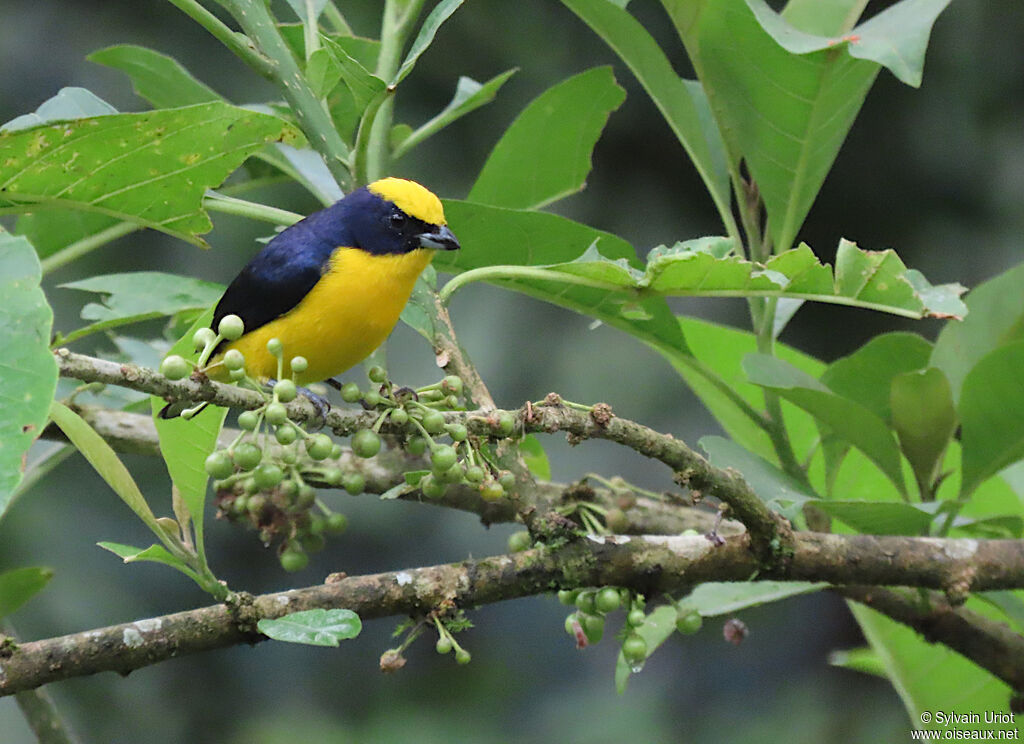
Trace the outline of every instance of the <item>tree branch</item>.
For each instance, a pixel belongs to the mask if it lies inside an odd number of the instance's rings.
[[[254,629],[257,620],[315,608],[349,608],[366,620],[392,615],[421,616],[441,606],[467,607],[549,592],[553,589],[611,585],[627,587],[651,596],[681,592],[706,581],[743,581],[762,568],[750,550],[749,535],[738,536],[717,547],[704,537],[665,536],[590,538],[576,540],[559,549],[540,548],[477,560],[356,577],[330,576],[325,584],[246,599],[231,606],[218,605],[51,639],[23,643],[0,660],[0,697],[60,680],[105,671],[124,673],[178,656],[264,640]],[[792,560],[764,571],[761,578],[819,581],[848,585],[909,583],[941,589],[970,571],[974,590],[1024,587],[1024,542],[1011,540],[984,541],[901,537],[877,537],[800,533],[794,536]],[[1000,638],[1005,662],[992,671],[1017,689],[1024,689],[1024,640],[1013,633]],[[952,624],[947,631],[952,637],[965,630]]]

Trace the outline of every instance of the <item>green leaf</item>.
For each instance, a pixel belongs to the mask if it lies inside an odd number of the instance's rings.
[[[829,656],[828,663],[832,665],[885,678],[887,677],[884,663],[878,653],[870,647],[833,651]]]
[[[649,657],[670,637],[675,630],[677,611],[673,605],[664,605],[657,608],[647,615],[643,624],[632,630],[646,641]],[[620,649],[617,659],[615,673],[615,679],[616,689],[619,694],[624,694],[630,676],[633,672]]]
[[[697,443],[707,452],[710,463],[720,468],[734,468],[739,472],[759,497],[768,505],[793,520],[797,518],[804,503],[818,497],[813,491],[772,464],[752,453],[736,443],[718,436],[704,436]]]
[[[338,647],[340,641],[356,637],[361,632],[361,622],[357,614],[347,609],[328,609],[319,608],[289,614],[277,619],[261,619],[257,625],[259,631],[275,640],[327,647]]]
[[[943,455],[957,428],[957,414],[954,407],[950,385],[942,371],[934,367],[921,371],[908,372],[893,377],[891,385],[892,421],[903,452],[913,469],[920,488],[922,498],[927,498],[928,490],[938,477]]]
[[[726,226],[735,225],[731,210],[731,194],[725,146],[713,119],[707,97],[700,85],[693,81],[684,81],[679,78],[668,59],[651,36],[635,18],[624,10],[624,5],[602,0],[563,0],[564,4],[593,29],[615,52],[634,74],[683,146],[703,180]]]
[[[158,534],[163,534],[149,506],[131,475],[106,441],[74,411],[58,401],[51,401],[50,417],[102,478],[151,530]]]
[[[322,47],[313,52],[306,64],[306,77],[311,89],[318,98],[325,98],[341,80],[342,74],[341,66],[330,49]]]
[[[665,354],[673,365],[720,424],[732,440],[751,452],[775,462],[773,449],[765,431],[739,408],[731,396],[726,394],[723,389],[735,394],[759,412],[763,405],[763,390],[749,382],[742,366],[743,358],[757,351],[757,339],[752,332],[723,326],[693,318],[680,318],[679,323],[693,351],[695,361],[680,355]],[[812,416],[783,400],[784,416],[789,437],[798,456],[803,457],[820,437]],[[784,344],[776,344],[776,355],[811,376],[819,376],[824,368],[823,363]],[[718,385],[701,372],[706,370],[717,377]]]
[[[410,130],[397,142],[393,142],[394,151],[392,157],[397,160],[417,145],[453,122],[493,100],[502,86],[519,68],[513,68],[494,77],[482,84],[468,77],[463,76],[459,78],[454,96],[443,110],[415,130]]]
[[[125,563],[140,562],[154,562],[170,566],[189,575],[193,575],[191,569],[182,561],[176,557],[160,544],[154,544],[144,549],[112,542],[98,542],[98,546],[121,557]]]
[[[28,238],[33,244],[40,259],[45,259],[71,244],[81,240],[93,237],[121,223],[116,219],[103,214],[92,212],[57,210],[45,210],[38,212],[20,215],[16,223],[15,232]]]
[[[146,227],[157,229],[201,246],[206,243],[198,236],[212,227],[201,203],[207,189],[218,186],[249,156],[270,142],[299,138],[298,130],[278,118],[215,102],[182,108],[94,117],[0,134],[0,213],[32,211],[43,208],[68,208],[97,212]]]
[[[858,603],[847,602],[870,645],[882,662],[887,676],[900,696],[915,727],[920,727],[922,711],[1008,711],[1010,688],[1000,680],[944,645],[930,643],[912,629]],[[991,616],[995,611],[978,600],[970,599],[967,607]],[[1006,725],[973,723],[972,730],[999,729]],[[944,728],[933,719],[925,728]]]
[[[35,112],[17,117],[0,127],[0,132],[15,132],[31,128],[54,121],[61,121],[81,118],[106,116],[119,113],[114,107],[85,88],[73,87],[66,87],[39,106]]]
[[[1019,290],[1024,284],[1024,263],[1008,270],[973,289],[964,300],[969,313],[963,321],[946,323],[936,341],[930,365],[941,369],[949,380],[955,401],[959,401],[964,379],[974,366],[987,354],[1000,346],[1024,339],[1024,293]]]
[[[734,167],[744,161],[754,177],[767,208],[770,234],[779,250],[790,248],[882,63],[891,64],[896,75],[913,84],[920,65],[931,22],[948,0],[911,0],[884,11],[844,38],[810,36],[795,29],[760,0],[749,0],[745,5],[731,0],[662,0],[684,43],[709,99]],[[906,56],[905,64],[896,64],[895,57]]]
[[[54,574],[53,569],[42,567],[24,567],[0,573],[0,620],[14,612],[45,587]]]
[[[811,503],[818,508],[843,522],[855,531],[864,534],[926,536],[935,515],[921,505],[902,502],[847,500],[818,500]]]
[[[90,303],[84,306],[81,317],[95,322],[64,337],[60,343],[66,343],[91,333],[149,319],[172,316],[185,311],[206,309],[217,302],[225,288],[221,285],[188,277],[159,272],[130,272],[126,273],[103,275],[60,285],[65,288],[103,294],[102,303]]]
[[[745,609],[787,599],[791,597],[816,592],[828,587],[828,583],[757,581],[749,582],[707,582],[696,587],[692,592],[677,603],[675,607],[684,612],[691,610],[697,611],[703,617],[708,617],[732,614]]]
[[[171,108],[222,100],[221,96],[194,77],[174,58],[144,47],[126,44],[112,46],[92,53],[85,58],[90,61],[122,71],[130,77],[135,93],[156,108]]]
[[[552,87],[529,104],[509,127],[491,152],[469,194],[469,200],[495,206],[522,209],[537,209],[581,190],[592,167],[591,153],[611,113],[620,106],[626,95],[616,83],[610,67],[599,67],[581,73]]]
[[[351,55],[345,45],[330,37],[322,36],[321,40],[325,50],[332,54],[337,66],[337,72],[353,96],[356,110],[362,112],[386,90],[387,84],[380,78],[368,71],[356,58]]]
[[[3,358],[2,413],[0,417],[0,518],[24,474],[24,458],[32,444],[42,432],[48,419],[50,403],[55,393],[58,373],[56,361],[49,349],[53,313],[40,287],[41,271],[39,261],[31,244],[24,238],[8,234],[0,228],[0,309],[0,345],[4,350]]]
[[[437,255],[433,263],[438,270],[456,272],[489,267],[497,263],[525,266],[541,266],[571,261],[591,245],[611,259],[635,262],[635,253],[630,245],[616,236],[549,213],[506,209],[459,201],[445,200],[444,207],[449,223],[460,239],[462,250]],[[651,297],[637,301],[614,297],[606,290],[564,283],[557,275],[550,281],[508,278],[499,271],[493,283],[592,316],[645,342],[685,350],[685,343],[676,321],[663,298]]]
[[[426,18],[391,84],[396,85],[402,81],[412,70],[418,59],[432,43],[439,28],[462,4],[463,0],[440,0]]]
[[[532,475],[538,479],[551,480],[551,467],[544,449],[538,438],[531,434],[527,434],[518,444],[519,450],[523,460]]]
[[[900,453],[892,432],[884,421],[865,406],[836,394],[814,378],[781,360],[767,355],[753,354],[744,359],[743,365],[751,382],[776,391],[784,398],[811,414],[832,433],[858,448],[884,472],[902,494],[905,490]]]
[[[903,332],[894,332],[876,336],[855,352],[832,363],[821,376],[822,383],[835,392],[863,405],[885,420],[889,420],[891,413],[890,390],[893,378],[900,374],[926,368],[932,349],[932,344],[919,335]]]
[[[164,419],[157,415],[166,402],[160,398],[152,395],[151,402],[154,423],[160,444],[160,451],[174,485],[186,505],[192,520],[196,537],[197,552],[201,560],[205,560],[204,553],[204,513],[208,476],[204,466],[205,460],[215,449],[228,409],[210,405],[199,414],[187,420],[182,418]],[[213,314],[212,307],[197,319],[183,336],[168,350],[168,355],[177,354],[194,361],[199,357],[192,342],[195,331],[202,327],[209,327]]]
[[[963,384],[959,408],[962,423],[961,440],[963,451],[963,477],[960,494],[966,498],[982,482],[1007,466],[1024,457],[1024,421],[1019,414],[1024,408],[1024,388],[1021,384],[1021,371],[1024,367],[1024,343],[1014,343],[997,349],[981,359],[968,374]]]
[[[436,271],[433,266],[428,265],[414,285],[409,301],[403,309],[400,318],[404,323],[418,332],[433,345],[435,337],[434,316],[434,307],[436,287]]]

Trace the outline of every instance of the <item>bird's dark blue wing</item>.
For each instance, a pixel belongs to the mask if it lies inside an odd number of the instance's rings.
[[[299,304],[321,277],[335,248],[342,244],[324,240],[316,226],[325,219],[328,209],[308,217],[279,234],[250,261],[230,284],[216,307],[211,327],[216,329],[221,319],[230,314],[238,315],[243,321],[246,333],[253,331],[290,311]],[[344,238],[339,235],[331,237]]]

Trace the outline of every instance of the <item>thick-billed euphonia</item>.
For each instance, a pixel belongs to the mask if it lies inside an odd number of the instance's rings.
[[[414,181],[388,177],[354,191],[326,209],[314,213],[278,234],[246,265],[228,287],[216,307],[211,327],[215,330],[226,315],[238,315],[244,323],[244,334],[235,341],[223,341],[209,362],[208,373],[212,379],[227,380],[229,375],[220,361],[227,350],[238,349],[243,355],[249,376],[265,381],[278,377],[278,360],[267,351],[267,341],[277,337],[283,347],[284,377],[292,376],[289,360],[300,355],[308,361],[306,370],[293,376],[300,385],[330,379],[362,361],[382,343],[394,328],[416,281],[437,250],[455,250],[461,246],[447,225],[439,197]]]

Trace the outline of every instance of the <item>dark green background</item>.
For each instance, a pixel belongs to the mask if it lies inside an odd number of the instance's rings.
[[[413,646],[406,669],[388,677],[375,670],[394,621],[369,622],[360,638],[335,652],[271,642],[167,662],[124,678],[108,675],[56,684],[50,689],[84,740],[100,742],[588,742],[905,741],[910,723],[888,683],[826,665],[829,651],[863,643],[841,601],[823,594],[741,614],[752,634],[739,649],[722,642],[720,623],[709,621],[698,637],[668,642],[620,698],[611,680],[617,646],[609,640],[581,654],[561,629],[565,611],[552,597],[514,601],[470,613],[477,627],[461,637],[474,656],[466,669],[433,653],[431,641]],[[891,247],[934,282],[976,283],[1019,261],[1024,225],[1024,7],[1019,2],[959,3],[946,10],[935,27],[921,90],[911,90],[883,70],[800,236],[829,260],[841,235],[870,250]],[[609,50],[555,0],[469,0],[444,27],[398,95],[398,118],[417,125],[447,103],[460,73],[483,81],[512,66],[521,68],[492,105],[453,125],[397,165],[395,174],[419,179],[445,197],[464,197],[495,140],[523,105],[557,81],[595,65],[612,64],[628,96],[598,144],[587,189],[552,209],[630,239],[641,255],[655,245],[720,231],[710,200],[663,120]],[[588,332],[588,319],[485,286],[472,286],[453,301],[455,327],[501,405],[514,406],[554,390],[573,400],[610,402],[617,412],[691,441],[720,431],[662,359],[607,327]],[[50,589],[13,617],[23,638],[41,638],[207,604],[189,582],[158,565],[124,566],[94,545],[101,540],[143,544],[146,532],[81,460],[73,460],[13,508],[0,527],[0,568],[44,564],[57,570]],[[64,85],[83,85],[126,112],[144,108],[120,74],[83,61],[87,53],[115,43],[138,43],[175,56],[205,82],[238,103],[266,100],[274,91],[167,2],[7,0],[0,7],[0,122],[34,109]],[[208,528],[212,565],[234,587],[259,592],[315,582],[334,569],[354,574],[455,560],[503,551],[509,525],[485,530],[471,517],[423,506],[331,495],[351,519],[351,528],[296,578],[285,574],[252,536],[218,522]],[[210,253],[156,234],[128,236],[46,279],[59,330],[73,329],[84,297],[55,285],[94,273],[157,268],[227,282],[256,247],[267,226],[215,214]],[[807,306],[794,319],[783,340],[829,361],[850,352],[873,334],[902,327],[935,337],[938,321],[910,322],[854,309]],[[670,487],[665,469],[606,442],[576,447],[546,438],[556,479],[568,480],[594,470],[656,489]],[[393,371],[403,383],[422,384],[435,379],[430,350],[418,336],[400,327],[389,347]],[[688,75],[685,56],[657,2],[637,0],[630,5]],[[742,326],[747,312],[740,301],[679,301],[683,311]],[[157,460],[128,457],[127,465],[158,504],[167,490],[166,474]],[[14,744],[32,740],[11,699],[0,700],[0,742]],[[378,2],[342,2],[358,31],[374,35]],[[295,188],[252,197],[302,212],[316,206]]]

